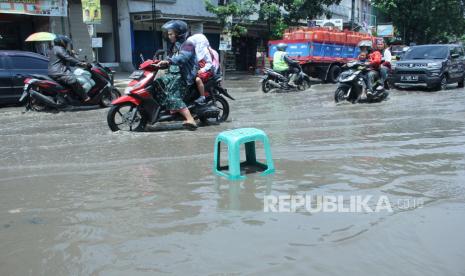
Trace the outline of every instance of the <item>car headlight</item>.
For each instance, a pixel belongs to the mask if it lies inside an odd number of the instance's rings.
[[[436,69],[440,69],[442,67],[442,63],[440,62],[434,62],[432,63],[428,63],[427,66],[429,68]]]

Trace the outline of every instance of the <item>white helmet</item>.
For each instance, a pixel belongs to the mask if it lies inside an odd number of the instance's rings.
[[[357,47],[361,48],[363,47],[367,47],[369,51],[371,51],[373,47],[373,45],[372,41],[368,40],[364,40],[360,41],[357,45]]]

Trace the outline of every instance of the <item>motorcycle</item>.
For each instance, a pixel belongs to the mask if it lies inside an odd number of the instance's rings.
[[[185,119],[178,113],[173,114],[163,106],[159,102],[156,97],[152,97],[158,93],[164,93],[164,86],[163,82],[155,79],[156,74],[161,68],[156,65],[160,60],[150,59],[145,61],[139,66],[139,70],[134,71],[130,76],[131,81],[125,91],[123,96],[112,102],[112,106],[108,112],[107,117],[107,122],[111,131],[143,131],[147,124],[153,125],[159,122],[181,121]],[[194,119],[199,119],[202,123],[207,124],[212,120],[219,122],[226,121],[229,115],[229,105],[225,97],[234,100],[221,85],[221,76],[215,76],[205,84],[206,99],[206,103],[201,105],[194,102],[199,97],[199,93],[196,88],[195,84],[190,86],[187,95],[184,100]]]
[[[93,106],[98,105],[102,107],[110,107],[112,101],[122,95],[114,85],[113,73],[110,68],[105,67],[98,63],[92,63],[89,68],[83,68],[91,73],[91,77],[95,84],[86,94],[91,98],[88,102],[82,102],[80,98],[74,93],[70,87],[65,87],[60,84],[48,76],[44,75],[38,75],[34,74],[24,80],[24,87],[20,102],[26,102],[26,110],[40,111],[49,110],[64,110],[78,106]]]
[[[358,61],[354,61],[348,63],[342,67],[344,71],[340,75],[338,79],[339,85],[335,92],[334,97],[336,103],[343,101],[348,101],[352,103],[360,103],[364,102],[369,103],[381,102],[387,98],[389,94],[386,90],[390,88],[389,87],[386,81],[383,85],[378,78],[374,84],[373,89],[373,93],[367,93],[367,99],[360,99],[363,91],[367,89],[367,74],[371,69],[364,63]]]
[[[311,82],[309,76],[303,72],[302,68],[300,64],[294,67],[298,69],[297,75],[295,79],[294,84],[289,84],[290,77],[287,77],[269,68],[265,68],[264,76],[262,80],[262,92],[267,93],[275,88],[281,89],[287,91],[303,91],[311,87]],[[292,76],[292,74],[289,75]]]

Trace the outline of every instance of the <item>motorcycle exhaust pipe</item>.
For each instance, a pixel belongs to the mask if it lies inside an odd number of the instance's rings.
[[[33,98],[37,100],[43,104],[48,105],[48,106],[57,108],[61,107],[61,105],[54,102],[52,98],[44,95],[33,90],[30,90],[30,94]]]
[[[275,87],[276,88],[281,88],[281,85],[278,83],[272,80],[268,80],[269,84]]]

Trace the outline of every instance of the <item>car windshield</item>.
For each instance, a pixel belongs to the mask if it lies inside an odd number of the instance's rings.
[[[413,47],[407,51],[403,59],[444,59],[448,58],[449,50],[447,46],[416,46],[418,47]]]
[[[405,46],[397,45],[393,45],[395,46],[391,46],[391,52],[402,52],[404,47]]]

